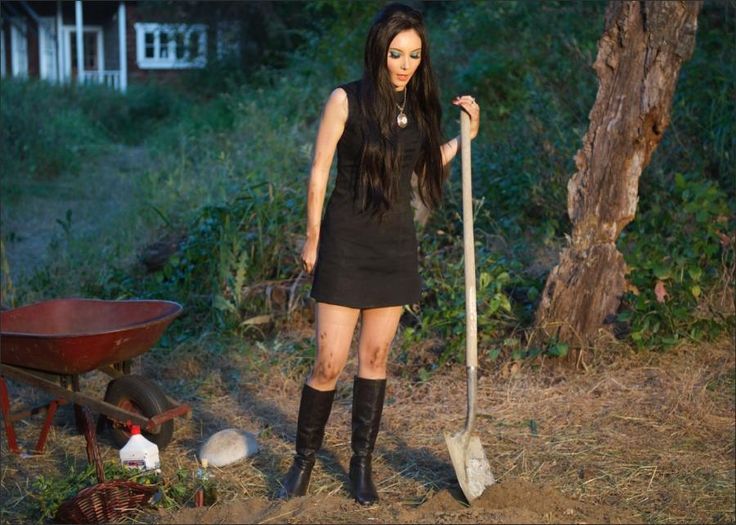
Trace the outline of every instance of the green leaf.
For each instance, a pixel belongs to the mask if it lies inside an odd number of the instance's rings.
[[[690,290],[692,294],[696,299],[700,297],[701,294],[701,290],[700,286],[694,285],[696,286],[691,287]]]
[[[661,280],[665,280],[671,278],[672,273],[670,268],[665,267],[661,265],[656,265],[653,270],[656,277]]]
[[[491,300],[489,304],[489,309],[488,313],[491,314],[495,313],[499,308],[501,305],[501,301],[499,297],[499,294],[496,294]]]
[[[226,300],[223,296],[218,294],[215,297],[213,301],[213,307],[218,310],[222,311],[226,311],[235,312],[237,311],[234,305],[230,302]]]
[[[555,343],[548,348],[547,353],[552,356],[560,357],[564,357],[568,354],[569,345],[565,343]]]
[[[479,290],[483,290],[484,289],[489,285],[491,281],[491,277],[489,273],[485,272],[481,272],[479,278]]]
[[[694,281],[698,281],[701,279],[702,275],[702,269],[699,267],[696,266],[688,268],[688,274]]]
[[[507,296],[504,294],[498,293],[500,294],[496,294],[496,297],[498,297],[499,303],[501,308],[507,312],[511,312],[511,305],[509,300]]]
[[[674,336],[668,337],[663,337],[662,336],[661,341],[664,346],[671,346],[675,344],[679,339],[675,334]]]

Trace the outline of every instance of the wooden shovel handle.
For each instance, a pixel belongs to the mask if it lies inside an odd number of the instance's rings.
[[[466,319],[466,366],[476,368],[478,363],[477,352],[477,317],[476,294],[475,257],[474,244],[471,162],[470,116],[465,111],[460,109],[461,131],[462,194],[463,212],[464,273],[465,277]]]

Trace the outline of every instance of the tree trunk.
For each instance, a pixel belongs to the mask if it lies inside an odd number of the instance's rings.
[[[590,125],[575,159],[577,171],[568,182],[568,211],[573,227],[571,242],[561,253],[559,263],[549,274],[537,313],[536,324],[545,336],[578,345],[589,343],[615,316],[625,288],[625,264],[623,256],[616,248],[616,240],[625,226],[634,219],[637,204],[639,175],[648,164],[668,125],[675,86],[681,64],[690,57],[694,48],[700,2],[614,1],[607,6],[604,32],[598,44],[598,54],[593,67],[600,81],[597,97],[589,116]]]

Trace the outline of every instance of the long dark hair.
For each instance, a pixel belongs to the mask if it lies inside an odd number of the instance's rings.
[[[415,29],[421,39],[422,43],[420,64],[406,87],[407,107],[411,118],[416,119],[421,139],[421,152],[414,170],[418,177],[418,192],[421,199],[428,208],[435,208],[441,200],[444,171],[441,156],[441,109],[435,80],[431,65],[428,40],[421,12],[407,6],[393,3],[383,8],[375,18],[367,36],[364,57],[364,71],[360,86],[360,104],[364,123],[363,127],[364,143],[357,182],[357,196],[363,209],[380,216],[390,209],[397,196],[401,153],[397,135],[395,92],[387,67],[387,56],[390,43],[399,32]]]

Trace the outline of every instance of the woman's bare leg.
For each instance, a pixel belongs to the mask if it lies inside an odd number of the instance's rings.
[[[390,347],[396,333],[403,309],[402,305],[389,307],[365,309],[362,311],[361,330],[358,352],[359,364],[358,376],[365,379],[386,379],[386,368]]]
[[[311,387],[317,390],[324,391],[334,390],[337,380],[347,361],[354,331],[361,310],[319,302],[316,305],[316,340],[317,352],[314,367],[307,383]]]
[[[316,327],[317,353],[312,373],[302,390],[297,423],[296,452],[293,463],[282,483],[278,498],[287,498],[304,495],[307,491],[316,454],[323,442],[325,429],[331,410],[334,398],[336,381],[346,362],[359,312],[359,310],[322,303],[317,303]]]

